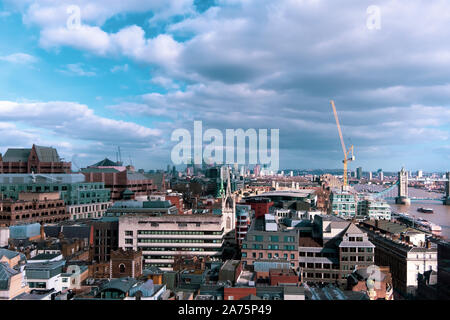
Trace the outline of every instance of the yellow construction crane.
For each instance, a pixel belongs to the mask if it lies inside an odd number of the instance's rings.
[[[344,167],[343,179],[344,179],[343,185],[344,189],[347,187],[348,183],[348,178],[347,174],[348,168],[348,162],[354,161],[355,159],[353,152],[353,144],[347,151],[345,144],[341,130],[341,129],[334,101],[332,100],[331,99],[331,103],[338,130],[342,148],[344,155],[344,161],[343,159]],[[349,157],[350,155],[350,151],[351,153],[351,157]]]

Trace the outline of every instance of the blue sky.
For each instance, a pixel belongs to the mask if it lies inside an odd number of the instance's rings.
[[[82,167],[108,157],[114,159],[117,147],[121,147],[125,163],[132,156],[135,166],[145,168],[164,168],[170,163],[171,133],[178,128],[192,129],[194,120],[202,120],[204,127],[220,129],[280,128],[280,168],[340,168],[342,153],[329,100],[335,99],[347,144],[354,143],[357,161],[351,165],[371,169],[396,170],[403,165],[412,170],[446,170],[450,168],[450,41],[450,2],[443,0],[412,0],[406,7],[398,1],[372,1],[356,0],[336,1],[314,0],[211,0],[207,1],[177,0],[96,0],[2,0],[0,6],[0,153],[10,147],[29,147],[32,143],[55,146],[66,160],[73,160]],[[380,10],[380,29],[372,30],[367,27],[367,7],[377,5]],[[75,5],[80,9],[80,28],[70,29],[66,24],[71,17],[66,8]]]

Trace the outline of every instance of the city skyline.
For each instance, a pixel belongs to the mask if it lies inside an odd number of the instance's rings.
[[[412,171],[447,172],[450,158],[450,108],[447,101],[450,85],[446,72],[450,64],[448,43],[449,3],[444,1],[429,3],[410,1],[408,8],[394,1],[377,1],[381,19],[379,28],[368,28],[368,7],[373,3],[362,1],[347,1],[345,5],[324,1],[221,1],[108,1],[63,0],[57,3],[34,0],[2,0],[0,4],[0,87],[0,154],[10,148],[28,148],[33,144],[55,147],[66,161],[73,161],[83,168],[107,157],[115,161],[117,146],[121,147],[124,163],[131,158],[136,168],[165,169],[170,162],[171,134],[175,129],[193,130],[193,120],[201,120],[206,128],[229,129],[280,129],[280,168],[341,168],[342,156],[338,134],[329,101],[334,98],[346,144],[355,144],[356,160],[349,169],[397,171],[403,166]],[[70,29],[70,23],[76,23],[70,5],[79,8],[80,25]]]

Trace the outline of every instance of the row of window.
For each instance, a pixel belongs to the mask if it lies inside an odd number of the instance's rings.
[[[267,258],[269,259],[276,258],[276,259],[280,258],[280,255],[277,253],[269,253],[271,252],[267,253]],[[290,256],[286,253],[284,253],[282,257],[285,259],[287,259],[290,257],[291,260],[295,259],[295,254],[290,254]],[[258,257],[259,259],[263,259],[266,258],[263,253],[258,253]],[[252,258],[256,259],[257,257],[257,255],[254,251],[252,254]],[[246,252],[242,252],[242,257],[245,258],[247,257],[247,253]]]
[[[139,243],[221,243],[222,241],[223,240],[213,239],[209,239],[205,240],[201,239],[160,239],[138,238],[137,241]]]
[[[325,264],[319,263],[301,263],[298,265],[302,268],[315,269],[333,269],[337,270],[339,269],[339,265],[331,264],[323,263]]]
[[[357,248],[353,247],[349,248],[343,247],[345,248],[341,248],[341,251],[344,252],[350,252],[354,253],[356,252],[361,253],[368,252],[366,253],[371,253],[373,252],[373,248],[363,248],[361,247]]]
[[[255,235],[254,237],[253,235],[253,240],[259,242],[263,242],[264,240],[264,236],[262,235]],[[295,237],[293,236],[284,236],[284,242],[295,242]],[[280,236],[269,236],[269,241],[272,242],[279,242],[280,240]]]
[[[296,250],[294,245],[289,245],[279,246],[281,245],[268,244],[266,249],[269,250],[282,250],[281,248],[285,248],[283,250],[290,251]],[[251,249],[258,250],[264,250],[264,248],[262,244],[253,244],[251,248]],[[247,249],[248,247],[248,245],[247,244],[243,244],[242,247],[243,249]]]
[[[222,235],[224,231],[169,231],[163,230],[165,231],[153,230],[140,230],[136,233],[138,233],[138,235]],[[125,235],[133,235],[133,231],[125,231]]]
[[[200,252],[205,251],[219,251],[223,248],[219,247],[210,247],[206,248],[188,247],[190,248],[182,247],[138,247],[144,251],[196,251]]]
[[[336,273],[311,273],[307,272],[302,275],[306,278],[310,278],[325,279],[338,279],[339,277],[340,276]],[[347,277],[344,275],[342,275],[342,279],[344,279]]]
[[[373,261],[373,257],[371,256],[343,256],[341,259],[341,261],[357,261],[361,262],[366,261]]]

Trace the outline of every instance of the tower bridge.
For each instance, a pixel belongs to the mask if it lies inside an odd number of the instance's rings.
[[[409,204],[413,201],[437,201],[441,202],[445,205],[450,205],[450,172],[446,172],[445,187],[445,194],[443,198],[430,198],[432,197],[422,198],[410,197],[408,190],[408,175],[406,170],[403,167],[398,174],[398,180],[393,185],[374,195],[375,198],[379,198],[390,199],[394,200],[398,204]],[[441,179],[438,181],[442,181]]]

